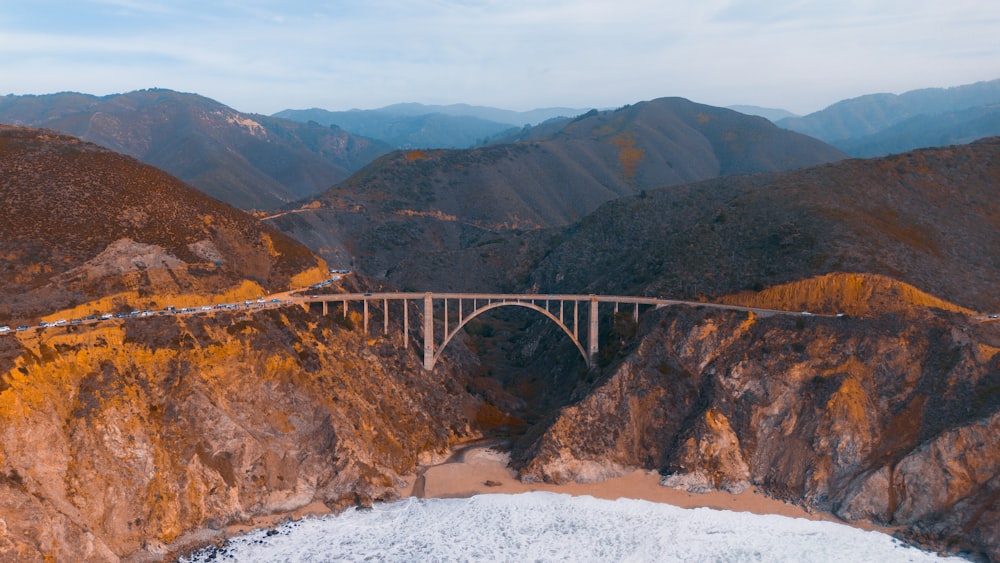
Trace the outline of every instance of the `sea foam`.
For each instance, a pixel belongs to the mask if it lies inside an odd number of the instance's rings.
[[[543,492],[510,495],[480,495],[465,499],[410,499],[378,505],[369,510],[351,510],[336,516],[301,520],[270,530],[260,530],[230,540],[225,547],[206,550],[181,561],[198,562],[216,561],[305,562],[350,561],[712,561],[836,561],[916,562],[949,560],[912,548],[885,534],[860,530],[836,523],[708,509],[682,509],[669,505],[625,498],[615,501]]]

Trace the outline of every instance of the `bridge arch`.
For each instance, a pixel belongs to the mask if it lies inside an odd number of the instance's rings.
[[[584,360],[589,365],[591,360],[588,356],[587,352],[577,336],[573,332],[561,319],[547,309],[529,301],[498,301],[489,303],[476,309],[466,317],[461,319],[458,325],[449,331],[445,322],[445,338],[434,352],[428,369],[432,369],[448,344],[460,330],[464,328],[470,321],[488,311],[499,308],[511,306],[527,308],[538,312],[552,321],[566,334],[577,348]]]

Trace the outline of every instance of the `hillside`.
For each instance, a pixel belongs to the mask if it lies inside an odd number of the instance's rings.
[[[7,96],[0,98],[0,123],[50,128],[134,157],[165,170],[216,198],[245,209],[269,209],[329,188],[389,149],[387,145],[350,134],[339,129],[241,113],[208,98],[160,89],[154,89],[100,97],[68,93],[39,96]]]
[[[540,292],[583,292],[660,295],[684,298],[711,298],[744,290],[756,290],[835,272],[858,272],[887,276],[969,309],[997,311],[1000,301],[995,289],[1000,281],[1000,205],[996,190],[1000,183],[1000,139],[994,138],[965,145],[919,151],[871,160],[850,160],[787,173],[740,176],[657,190],[611,202],[559,235],[557,244],[536,250],[544,259],[530,267],[530,286]]]
[[[901,94],[873,94],[842,101],[820,111],[801,117],[790,117],[776,121],[779,126],[824,140],[853,156],[864,157],[880,156],[920,148],[950,145],[1000,134],[996,118],[991,116],[984,122],[980,122],[982,115],[994,115],[1000,100],[1000,79],[949,88],[931,88],[911,91]]]
[[[978,139],[1000,135],[1000,104],[990,104],[958,111],[929,115],[919,115],[894,124],[873,134],[834,142],[832,143],[852,156],[863,157],[873,157],[902,152],[922,147],[933,147],[968,143]]]
[[[358,260],[360,269],[381,276],[418,249],[422,252],[450,251],[483,243],[500,233],[565,225],[581,219],[604,202],[654,187],[680,184],[723,175],[792,169],[841,159],[842,153],[818,141],[779,129],[765,119],[675,98],[648,101],[612,111],[587,113],[573,120],[554,122],[525,130],[519,141],[468,150],[404,151],[383,156],[340,185],[305,204],[273,218],[271,223],[311,247],[333,264]]]
[[[926,293],[912,286],[882,275],[866,274],[833,273],[766,288],[760,291],[747,291],[719,297],[717,301],[723,303],[758,308],[799,311],[829,315],[846,315],[864,317],[892,314],[906,316],[920,309],[934,309],[972,315],[974,311],[961,307]]]
[[[395,149],[468,148],[483,144],[488,139],[510,129],[511,125],[482,119],[477,117],[436,113],[405,115],[382,110],[358,110],[334,112],[320,109],[286,110],[276,113],[274,117],[305,123],[312,122],[327,126],[335,126],[356,135],[378,140]]]
[[[183,304],[167,301],[189,295],[204,302],[224,293],[254,295],[287,287],[297,278],[324,277],[323,264],[308,249],[241,211],[209,197],[160,170],[108,150],[53,131],[2,126],[0,134],[0,236],[0,325],[96,300],[105,300],[106,310]]]
[[[312,121],[322,125],[339,127],[353,134],[379,140],[397,149],[426,148],[469,148],[483,144],[487,140],[511,129],[533,125],[553,118],[579,115],[585,111],[568,108],[543,108],[526,111],[515,111],[463,104],[443,105],[428,105],[416,103],[400,103],[376,109],[364,110],[332,111],[318,108],[306,109],[289,109],[276,113],[275,117],[306,123]]]

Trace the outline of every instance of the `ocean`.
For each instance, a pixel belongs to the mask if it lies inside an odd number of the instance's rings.
[[[231,539],[224,547],[207,549],[181,561],[194,563],[227,561],[248,562],[423,561],[574,562],[603,561],[722,562],[876,562],[963,561],[918,550],[883,533],[865,531],[830,522],[700,508],[684,509],[664,504],[632,499],[609,500],[544,492],[509,495],[479,495],[464,499],[410,499],[377,505],[367,510],[353,509],[338,515],[306,519]]]

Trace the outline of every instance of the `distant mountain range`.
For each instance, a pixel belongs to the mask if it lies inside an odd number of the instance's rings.
[[[496,233],[564,225],[578,221],[606,201],[656,187],[681,184],[725,175],[794,169],[843,159],[846,155],[820,141],[778,128],[765,119],[678,98],[664,98],[609,111],[592,111],[571,120],[556,120],[523,131],[503,144],[464,150],[417,150],[394,152],[377,160],[332,190],[272,218],[272,223],[313,248],[333,264],[361,258],[365,272],[386,276],[395,283],[407,286],[414,281],[394,277],[393,269],[416,252],[432,253],[484,242]]]
[[[167,171],[219,199],[245,209],[268,209],[327,189],[380,155],[391,150],[386,144],[350,134],[340,129],[242,113],[202,96],[159,89],[153,89],[101,97],[72,93],[65,93],[37,96],[0,96],[0,123],[52,128],[131,156]]]
[[[727,106],[727,108],[741,113],[763,117],[773,122],[776,122],[782,119],[789,118],[798,117],[797,115],[784,109],[768,108],[750,105],[736,105],[732,106]]]
[[[357,135],[379,140],[399,149],[422,148],[468,148],[485,144],[492,138],[515,127],[529,126],[557,117],[573,117],[587,111],[568,108],[549,108],[520,112],[465,104],[445,105],[428,105],[413,103],[402,103],[371,110],[330,111],[316,108],[303,110],[286,110],[276,113],[275,117],[306,123],[313,122],[328,126],[336,126]]]
[[[979,138],[1000,135],[1000,79],[950,88],[936,88],[915,90],[898,95],[890,94],[872,94],[839,102],[821,111],[801,117],[787,117],[776,122],[779,126],[821,139],[856,157],[871,157],[903,152],[917,148],[966,143]]]

